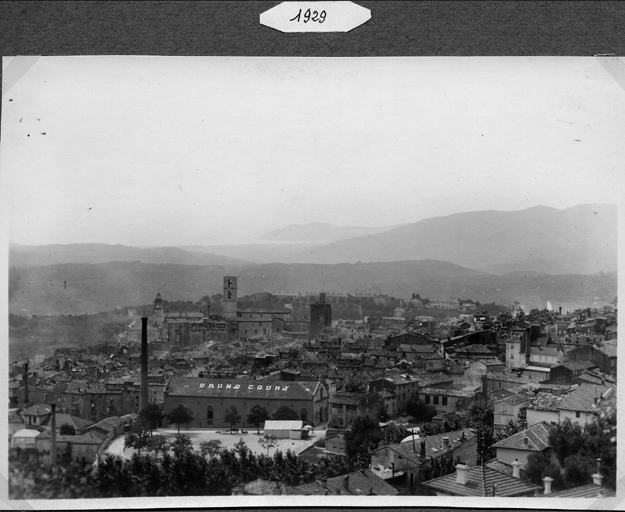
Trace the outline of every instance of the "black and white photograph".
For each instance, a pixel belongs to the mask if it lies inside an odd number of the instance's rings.
[[[111,56],[3,57],[1,184],[8,214],[8,499],[48,503],[116,498],[162,498],[169,505],[191,497],[214,496],[223,504],[473,504],[487,501],[557,508],[614,502],[617,488],[617,228],[620,181],[625,160],[625,93],[608,64],[598,57],[207,57]]]

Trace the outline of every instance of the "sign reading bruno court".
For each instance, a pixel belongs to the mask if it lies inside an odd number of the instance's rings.
[[[244,390],[246,385],[234,384],[226,384],[220,383],[216,384],[212,383],[200,383],[199,386],[200,389],[229,389],[238,390],[242,388],[242,386]],[[263,385],[251,384],[246,386],[248,390],[256,390],[260,391],[264,390],[269,391],[287,391],[290,386]]]

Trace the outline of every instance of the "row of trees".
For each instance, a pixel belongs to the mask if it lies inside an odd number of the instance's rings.
[[[161,404],[151,403],[139,412],[139,421],[134,425],[126,437],[126,446],[130,446],[139,450],[148,446],[152,442],[147,439],[152,438],[154,429],[162,426],[163,419],[178,427],[178,434],[180,434],[180,427],[193,421],[193,412],[182,403],[165,415]],[[287,406],[279,407],[271,417],[267,408],[257,405],[251,409],[246,418],[247,422],[257,427],[257,432],[260,436],[260,425],[271,418],[275,420],[299,420],[298,412]],[[224,420],[231,425],[231,432],[241,422],[242,417],[236,406],[232,406],[225,411]],[[63,424],[62,428],[67,427]]]
[[[242,439],[231,449],[223,449],[219,443],[208,442],[202,444],[199,452],[193,449],[190,437],[178,434],[171,445],[171,451],[158,458],[135,454],[129,461],[108,455],[97,464],[97,492],[105,497],[200,495],[229,495],[233,487],[259,478],[294,485],[311,482],[321,478],[331,478],[351,471],[353,466],[339,457],[324,458],[314,462],[300,458],[289,450],[285,453],[278,451],[271,457],[264,454],[255,455]]]

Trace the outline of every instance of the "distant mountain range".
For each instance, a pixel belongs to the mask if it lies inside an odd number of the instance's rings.
[[[229,257],[202,252],[192,252],[174,247],[140,248],[121,245],[95,244],[78,244],[31,246],[10,244],[9,251],[9,266],[37,266],[70,263],[102,263],[114,261],[139,261],[145,263],[191,265],[243,265],[248,263],[242,260]]]
[[[271,242],[243,245],[167,247],[142,248],[119,245],[85,244],[30,246],[11,244],[9,248],[9,263],[11,267],[23,267],[70,264],[96,264],[112,262],[138,262],[150,264],[229,267],[233,268],[256,267],[246,272],[247,279],[253,280],[255,273],[263,277],[265,266],[271,263],[329,265],[352,263],[398,262],[397,268],[405,268],[407,261],[418,262],[423,269],[423,260],[435,260],[439,266],[446,262],[464,268],[463,272],[484,273],[503,275],[513,272],[537,272],[541,274],[592,274],[617,271],[617,210],[615,205],[580,205],[562,210],[546,207],[536,207],[514,212],[488,211],[470,212],[426,219],[415,223],[389,228],[340,227],[322,223],[288,226],[265,235]],[[368,286],[375,282],[389,291],[397,292],[388,279],[396,275],[392,272],[377,276],[374,272],[388,267],[371,267],[372,272],[362,281],[336,275],[325,283],[342,283],[350,288]],[[292,279],[301,279],[306,266],[297,266],[298,275],[293,274],[285,284],[292,284]],[[348,236],[353,237],[323,244],[320,240]],[[254,291],[268,291],[278,287],[272,284]],[[312,280],[309,285],[322,286],[324,281]],[[406,279],[403,275],[395,284],[399,286]],[[215,273],[224,275],[225,271],[221,269]],[[282,283],[277,275],[274,282]],[[336,269],[348,271],[339,265]]]
[[[318,244],[329,243],[361,236],[366,235],[372,235],[385,232],[398,226],[382,227],[340,226],[333,225],[328,223],[318,222],[312,222],[305,224],[293,224],[270,232],[258,238],[263,241],[286,242],[302,242]]]
[[[274,264],[251,266],[209,266],[115,262],[92,264],[60,264],[44,266],[12,267],[9,273],[9,311],[16,314],[82,314],[111,310],[120,306],[150,304],[159,291],[166,300],[197,300],[204,296],[222,292],[222,276],[238,275],[240,296],[261,292],[275,293],[279,291],[306,292],[373,292],[408,298],[413,292],[431,298],[468,298],[485,303],[509,304],[516,300],[529,307],[545,307],[547,301],[566,303],[587,301],[611,302],[617,294],[617,273],[548,276],[532,272],[516,272],[502,276],[492,275],[440,261],[424,260],[395,262],[323,265],[315,264]]]
[[[431,218],[392,229],[386,232],[357,237],[307,249],[291,257],[290,262],[305,263],[383,262],[406,260],[435,259],[492,273],[503,274],[514,271],[532,271],[554,274],[590,274],[602,271],[615,271],[617,267],[617,210],[615,205],[580,205],[562,210],[546,207],[536,207],[514,212],[488,211],[470,212]]]
[[[180,247],[184,250],[192,252],[204,252],[224,256],[231,258],[256,263],[289,262],[295,255],[299,256],[303,252],[311,248],[319,246],[319,244],[306,243],[302,242],[287,242],[277,243],[265,243],[234,245],[215,245],[203,246],[199,245],[185,246]]]

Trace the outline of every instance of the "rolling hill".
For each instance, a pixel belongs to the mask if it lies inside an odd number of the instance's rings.
[[[30,246],[14,244],[10,244],[9,251],[9,266],[35,266],[71,263],[103,263],[115,261],[139,261],[143,263],[193,265],[243,265],[248,263],[242,260],[203,252],[192,252],[174,247],[140,248],[121,245],[95,244],[79,244]]]
[[[280,291],[305,292],[369,292],[387,294],[397,297],[409,297],[413,292],[425,297],[457,297],[508,305],[516,300],[530,307],[544,307],[547,300],[562,302],[592,301],[596,298],[607,303],[613,300],[617,293],[616,273],[588,275],[546,275],[518,272],[500,276],[469,269],[442,261],[422,260],[395,262],[326,265],[314,264],[277,264],[231,267],[117,262],[90,264],[64,264],[34,267],[10,267],[9,272],[9,311],[15,314],[82,314],[111,310],[124,305],[150,304],[158,291],[166,300],[197,300],[206,295],[221,293],[223,275],[238,275],[240,296],[261,292],[274,293]]]
[[[341,226],[332,225],[328,223],[318,222],[313,222],[305,224],[293,224],[270,232],[258,238],[263,241],[288,242],[328,243],[360,236],[382,233],[391,229],[397,226],[383,227]]]
[[[308,249],[293,257],[291,261],[302,263],[385,262],[389,261],[431,259],[446,261],[462,266],[500,274],[516,271],[532,271],[554,274],[590,274],[602,271],[615,271],[617,267],[617,211],[615,205],[580,205],[562,210],[546,207],[536,207],[514,212],[488,211],[470,212],[426,219],[413,224],[401,226],[383,233],[358,237]]]

